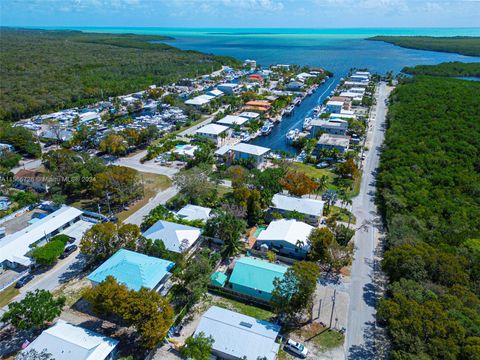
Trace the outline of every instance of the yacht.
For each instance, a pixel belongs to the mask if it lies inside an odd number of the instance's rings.
[[[271,122],[267,121],[260,130],[262,135],[269,135],[273,128],[273,124]]]
[[[312,126],[311,123],[313,119],[314,118],[308,117],[306,117],[303,124],[303,129],[306,130],[310,130]]]
[[[250,136],[249,132],[245,132],[241,134],[242,138],[242,142],[247,142],[251,140],[251,136]]]
[[[300,132],[299,129],[291,129],[286,135],[286,139],[288,142],[292,142],[297,139]]]
[[[294,111],[295,107],[294,105],[292,105],[288,106],[285,110],[285,114],[288,115],[289,115]]]

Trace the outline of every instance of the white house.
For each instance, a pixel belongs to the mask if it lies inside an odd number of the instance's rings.
[[[25,255],[31,250],[31,246],[35,244],[39,244],[43,241],[58,234],[79,220],[83,212],[73,207],[63,205],[60,209],[37,221],[27,227],[12,234],[6,236],[0,240],[0,264],[15,268],[17,265],[28,266],[31,264],[31,259]]]
[[[280,220],[272,221],[269,225],[266,230],[261,231],[256,240],[256,245],[261,248],[265,247],[276,250],[281,255],[299,259],[305,258],[309,250],[309,247],[307,241],[310,234],[314,227],[303,222],[295,220],[290,220],[282,219]]]
[[[21,352],[25,354],[34,351],[40,353],[45,350],[48,353],[52,355],[52,359],[59,360],[98,360],[113,359],[115,355],[115,349],[120,342],[79,326],[73,325],[65,321],[60,319],[51,327],[45,330]]]
[[[170,251],[178,253],[184,253],[197,241],[201,234],[201,229],[194,227],[161,220],[159,220],[142,234],[143,236],[152,240],[160,240],[164,243],[166,248]]]
[[[295,211],[303,215],[304,215],[304,221],[314,226],[318,226],[323,215],[324,201],[314,199],[297,197],[281,194],[275,194],[272,199],[272,203],[271,208],[273,212],[277,212],[287,217],[291,212]]]
[[[185,101],[185,104],[197,107],[202,107],[208,104],[211,100],[215,98],[215,96],[205,95],[201,95]]]
[[[342,135],[334,135],[323,133],[317,143],[315,149],[315,153],[323,149],[336,149],[343,153],[349,149],[350,137]]]
[[[260,116],[260,114],[255,112],[250,112],[246,111],[239,114],[240,117],[242,117],[246,118],[250,120],[255,119]]]
[[[180,209],[176,214],[178,214],[176,215],[186,220],[201,220],[205,222],[209,219],[212,210],[210,208],[189,204]]]
[[[247,159],[253,159],[255,167],[260,167],[264,162],[265,155],[266,155],[270,152],[270,148],[263,147],[245,143],[238,143],[232,147],[232,151],[234,152],[234,156],[236,160]]]
[[[320,119],[315,119],[310,122],[312,127],[310,133],[313,138],[319,132],[338,135],[345,135],[348,128],[348,122],[340,120],[338,121],[327,121]]]
[[[249,121],[249,119],[245,117],[234,115],[227,115],[215,123],[223,125],[230,127],[234,127],[236,125],[241,126],[245,124],[245,123]]]
[[[208,124],[196,130],[196,134],[204,138],[210,139],[218,145],[222,143],[222,137],[228,137],[231,131],[232,130],[228,127],[223,125],[213,124]]]

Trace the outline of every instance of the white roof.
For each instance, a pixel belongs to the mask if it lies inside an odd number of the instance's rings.
[[[180,253],[187,251],[201,235],[201,230],[198,228],[167,221],[159,220],[142,234],[143,236],[152,240],[161,240],[169,251]]]
[[[361,100],[363,98],[363,94],[361,94],[357,92],[347,91],[345,91],[340,93],[340,96],[352,98],[355,100]]]
[[[198,149],[198,146],[194,145],[185,145],[183,146],[174,150],[173,149],[173,153],[180,155],[187,155],[192,157],[194,156],[194,152]]]
[[[335,146],[341,146],[347,148],[349,145],[350,138],[349,136],[339,135],[334,135],[325,133],[323,134],[322,134],[318,142],[320,144],[330,145]]]
[[[225,125],[229,126],[233,126],[235,124],[242,126],[244,123],[248,121],[248,118],[243,117],[234,115],[228,115],[223,118],[217,121],[216,123]]]
[[[220,91],[222,90],[215,89],[208,92],[208,94],[212,96],[217,97],[225,94],[223,93],[225,92]]]
[[[256,240],[265,241],[286,241],[294,245],[296,245],[298,241],[302,241],[304,244],[307,244],[307,240],[310,234],[314,227],[307,224],[303,222],[292,219],[293,220],[280,219],[270,223],[266,230],[262,230]],[[308,248],[308,245],[304,246]]]
[[[185,101],[185,104],[190,105],[197,105],[199,106],[204,105],[208,103],[213,99],[215,98],[215,96],[205,95],[201,95],[194,98]]]
[[[79,116],[82,122],[85,122],[100,118],[100,115],[96,112],[90,111],[92,112],[87,112],[79,114]]]
[[[342,101],[328,101],[326,105],[329,106],[327,105],[338,106],[343,106],[344,102]]]
[[[72,325],[60,319],[55,325],[42,332],[23,352],[26,352],[33,349],[40,353],[45,349],[56,360],[102,360],[108,357],[109,355],[117,345],[118,341],[83,328],[79,326]]]
[[[242,117],[250,119],[254,119],[260,116],[258,113],[254,112],[243,112],[238,115],[241,117]]]
[[[323,216],[324,201],[306,198],[301,198],[280,194],[275,194],[272,199],[272,207],[278,209],[289,211],[298,211],[299,213],[316,216]]]
[[[350,118],[355,119],[356,117],[356,115],[352,114],[346,114],[342,112],[340,113],[334,113],[330,114],[330,118],[334,119],[341,118]]]
[[[209,134],[214,135],[218,135],[229,129],[227,126],[220,125],[214,124],[208,124],[196,130],[196,133]]]
[[[232,150],[232,146],[230,145],[225,145],[219,148],[219,149],[215,151],[215,155],[223,156],[231,150]]]
[[[207,221],[209,217],[211,210],[210,208],[188,204],[177,212],[177,215],[187,220],[200,220]]]
[[[245,143],[238,143],[232,147],[232,150],[236,152],[244,153],[252,155],[259,156],[263,155],[269,152],[270,148],[263,147]]]
[[[254,360],[265,357],[268,360],[273,360],[276,358],[280,345],[275,342],[280,330],[280,326],[264,321],[215,306],[211,306],[202,316],[194,334],[202,332],[207,336],[212,336],[214,340],[212,347],[214,352],[226,354],[233,358],[239,359]]]
[[[348,122],[330,121],[328,121],[317,119],[311,121],[311,125],[315,127],[320,127],[326,129],[341,129],[346,130],[348,127]]]
[[[221,84],[218,84],[217,87],[222,87],[235,88],[239,86],[239,84],[233,83],[225,83]]]
[[[82,211],[70,206],[62,206],[61,208],[54,212],[23,229],[15,233],[8,235],[2,239],[0,239],[0,263],[7,260],[25,265],[29,265],[31,262],[29,258],[25,257],[25,254],[30,250],[30,246],[61,227],[67,224],[81,215]]]

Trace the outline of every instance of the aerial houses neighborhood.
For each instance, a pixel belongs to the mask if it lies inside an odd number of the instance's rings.
[[[16,138],[1,144],[0,151],[22,157],[11,168],[11,178],[1,186],[0,252],[3,325],[36,330],[25,335],[19,357],[45,352],[57,359],[111,359],[123,357],[162,359],[193,358],[203,345],[215,359],[283,359],[287,356],[316,359],[324,352],[323,341],[341,354],[347,322],[348,293],[317,279],[349,279],[356,220],[349,204],[358,191],[369,140],[370,111],[378,78],[367,71],[354,71],[345,79],[336,79],[328,70],[280,64],[262,68],[254,60],[246,60],[242,67],[225,67],[211,74],[160,85],[81,108],[66,109],[50,114],[39,114],[12,124],[21,138],[33,143],[28,152]],[[40,321],[18,312],[18,307],[49,307]]]

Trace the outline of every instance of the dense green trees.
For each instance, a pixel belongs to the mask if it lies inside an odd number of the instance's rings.
[[[52,238],[49,242],[42,246],[35,248],[32,252],[32,257],[36,263],[44,265],[52,265],[64,251],[68,238],[66,235],[59,235]]]
[[[113,277],[109,276],[101,283],[94,288],[88,289],[83,294],[84,299],[88,301],[96,313],[103,316],[109,316],[114,315],[120,317],[126,326],[134,326],[142,338],[142,342],[145,347],[150,349],[156,346],[166,335],[168,330],[173,322],[173,310],[167,300],[154,290],[143,288],[137,291],[128,289],[125,285],[117,283]]]
[[[213,337],[209,336],[207,337],[202,331],[194,336],[190,336],[190,337],[186,339],[185,344],[181,351],[182,357],[191,359],[196,360],[210,360],[211,358],[212,344],[213,346],[214,341]]]
[[[209,55],[193,51],[183,51],[158,42],[166,38],[159,36],[147,36],[128,34],[106,34],[84,33],[77,31],[54,31],[0,28],[0,62],[2,66],[0,70],[0,119],[9,119],[13,120],[43,112],[89,103],[112,96],[143,90],[152,84],[167,84],[185,77],[191,77],[209,73],[220,68],[222,64],[235,65],[239,63],[232,58]]]
[[[1,321],[13,325],[15,328],[25,330],[41,330],[46,324],[46,322],[50,322],[55,318],[60,315],[63,306],[65,302],[65,298],[62,297],[55,299],[51,293],[45,290],[37,290],[34,292],[28,292],[23,300],[9,304],[8,309],[1,318]]]
[[[477,359],[480,354],[480,270],[479,236],[480,232],[480,128],[480,83],[442,78],[416,77],[400,85],[391,96],[385,147],[382,153],[378,179],[378,202],[388,229],[388,249],[384,255],[383,268],[392,283],[385,299],[380,300],[377,319],[387,325],[393,346],[392,359]]]
[[[26,156],[34,158],[39,158],[41,155],[41,149],[40,145],[36,140],[31,131],[25,128],[21,127],[13,127],[9,124],[5,122],[0,122],[0,143],[6,143],[12,145],[16,151]],[[1,106],[0,108],[0,121],[1,119]],[[0,100],[2,95],[0,91]]]
[[[435,76],[458,77],[480,77],[480,63],[447,62],[436,65],[418,65],[414,67],[404,67],[402,70],[403,73],[414,75],[428,75]]]
[[[384,41],[402,47],[423,50],[435,51],[453,53],[458,53],[463,55],[476,56],[480,56],[480,37],[468,37],[464,36],[446,37],[416,36],[375,36],[366,40]]]
[[[205,227],[204,235],[216,238],[223,240],[224,244],[222,251],[222,255],[225,257],[229,257],[237,254],[242,250],[244,245],[240,240],[242,233],[246,227],[246,222],[240,219],[230,212],[222,211],[218,211],[215,215],[208,220]]]

